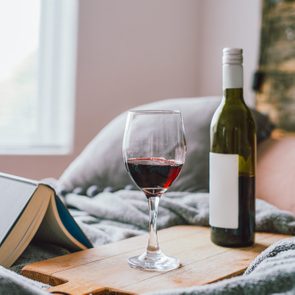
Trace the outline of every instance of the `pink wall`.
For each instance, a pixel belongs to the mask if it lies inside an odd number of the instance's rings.
[[[213,95],[222,93],[222,78],[221,74],[222,68],[221,60],[222,52],[222,48],[227,47],[239,47],[243,48],[244,54],[244,93],[246,101],[253,106],[254,102],[254,95],[251,89],[253,75],[258,61],[259,44],[261,13],[260,7],[261,3],[257,0],[224,0],[220,1],[212,0],[201,1],[200,13],[202,28],[201,26],[200,42],[201,46],[200,50],[201,54],[200,64],[201,74],[199,74],[200,90],[200,95]]]
[[[170,97],[197,95],[198,85],[197,75],[199,66],[197,58],[198,54],[198,20],[199,2],[194,0],[147,0],[143,1],[131,0],[118,1],[114,0],[81,0],[79,16],[78,57],[77,72],[75,150],[70,156],[0,156],[1,171],[33,178],[58,177],[68,164],[100,129],[115,116],[121,112],[135,105]]]
[[[78,84],[77,95],[77,132],[78,136],[77,148],[81,149],[100,129],[116,115],[125,110],[136,105],[169,97],[186,96],[192,96],[197,94],[198,52],[198,1],[192,0],[160,0],[148,0],[144,1],[130,0],[121,1],[109,0],[91,0],[82,2],[80,20],[81,24],[79,36]]]
[[[225,0],[221,1],[211,0],[146,0],[142,1],[134,0],[80,0],[77,74],[75,147],[73,153],[67,156],[0,156],[1,171],[32,178],[57,177],[78,154],[94,135],[117,114],[135,105],[166,98],[217,94],[221,94],[221,49],[226,46],[240,46],[246,48],[246,86],[249,90],[249,81],[256,64],[259,32],[259,0]]]

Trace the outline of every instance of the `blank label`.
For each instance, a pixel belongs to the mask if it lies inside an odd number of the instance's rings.
[[[209,184],[210,188],[209,207],[209,222],[211,226],[215,227],[233,229],[238,229],[239,202],[239,185],[238,181],[239,173],[239,160],[237,154],[228,154],[210,153],[210,179]]]

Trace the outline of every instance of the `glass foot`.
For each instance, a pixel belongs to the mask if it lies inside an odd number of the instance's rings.
[[[141,255],[132,257],[128,259],[128,264],[133,268],[150,271],[169,271],[178,268],[180,265],[179,259],[172,257],[167,256],[160,251],[156,251],[158,252],[146,252]]]

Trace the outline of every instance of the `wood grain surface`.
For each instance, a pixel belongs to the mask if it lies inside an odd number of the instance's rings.
[[[58,294],[140,294],[146,292],[175,288],[202,285],[241,274],[255,257],[268,246],[275,242],[289,236],[266,233],[257,233],[255,246],[244,248],[225,248],[214,245],[210,240],[210,233],[209,228],[193,226],[177,226],[159,231],[159,238],[162,251],[168,255],[177,256],[181,261],[181,268],[167,272],[152,272],[142,271],[130,268],[127,263],[127,258],[144,252],[147,241],[147,235],[131,238],[114,243],[35,263],[26,266],[22,269],[22,274],[32,279],[53,285],[48,291]]]

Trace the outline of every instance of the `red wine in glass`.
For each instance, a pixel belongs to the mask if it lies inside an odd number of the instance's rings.
[[[131,177],[139,188],[145,193],[148,198],[149,196],[153,197],[156,195],[160,196],[169,188],[172,183],[176,178],[180,172],[183,165],[184,164],[175,160],[167,159],[160,157],[151,157],[149,158],[129,158],[127,161],[127,169]]]
[[[176,110],[130,110],[127,117],[122,149],[124,162],[130,177],[147,198],[149,210],[149,233],[148,244],[145,252],[140,255],[133,256],[128,259],[128,264],[132,267],[138,269],[152,271],[168,271],[180,267],[180,262],[178,258],[165,255],[160,248],[157,235],[157,224],[158,208],[160,199],[180,173],[185,160],[186,150],[186,143],[183,122],[181,112]]]

